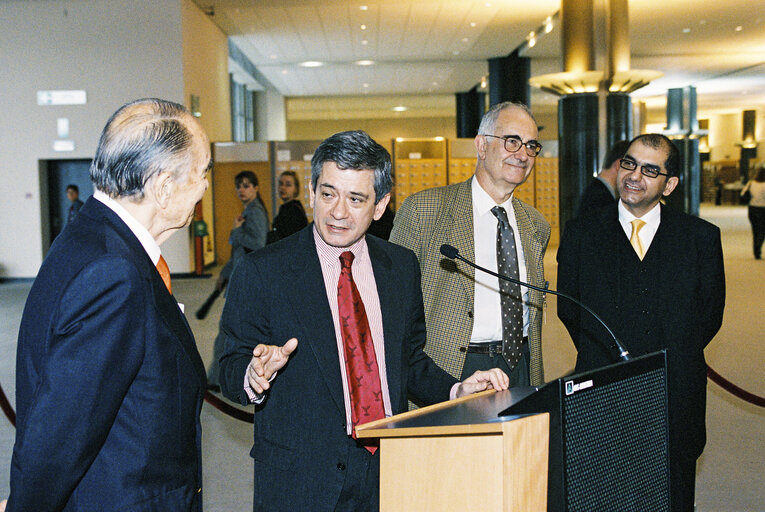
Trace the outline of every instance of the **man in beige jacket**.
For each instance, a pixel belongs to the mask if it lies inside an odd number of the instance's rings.
[[[398,210],[390,240],[414,251],[420,261],[427,330],[426,352],[437,364],[458,379],[478,369],[501,368],[510,376],[511,386],[541,385],[544,381],[541,347],[541,324],[545,297],[543,293],[521,287],[510,295],[497,278],[477,271],[462,262],[452,262],[438,252],[442,244],[454,245],[462,256],[494,271],[505,269],[508,257],[519,279],[541,287],[545,286],[543,259],[550,235],[550,225],[535,208],[513,197],[515,188],[523,184],[533,170],[536,156],[540,150],[537,123],[528,108],[521,104],[507,102],[495,106],[484,115],[475,139],[477,162],[474,176],[465,182],[422,191],[407,198]],[[515,307],[518,312],[512,322],[502,316]],[[510,241],[514,251],[499,243],[502,229],[505,241]],[[509,341],[514,338],[515,349]]]

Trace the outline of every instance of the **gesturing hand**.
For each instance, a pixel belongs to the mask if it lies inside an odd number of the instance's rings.
[[[270,388],[270,380],[274,373],[283,367],[287,362],[292,352],[297,348],[298,342],[297,338],[291,338],[282,346],[260,344],[255,347],[252,359],[247,368],[247,375],[250,386],[256,393],[263,394],[266,390]]]

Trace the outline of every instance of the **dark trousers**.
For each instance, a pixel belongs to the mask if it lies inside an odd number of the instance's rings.
[[[752,226],[753,238],[753,246],[755,258],[760,259],[762,246],[765,239],[765,207],[751,206],[748,206],[748,217]]]
[[[476,370],[488,370],[495,367],[504,371],[510,377],[510,387],[526,386],[530,385],[529,367],[530,359],[528,343],[524,343],[523,352],[518,364],[511,370],[508,366],[506,360],[500,355],[491,356],[488,354],[467,353],[460,380],[464,380],[473,374]]]
[[[671,480],[670,484],[671,498],[671,508],[672,512],[693,512],[695,500],[695,487],[696,459],[682,456],[671,456],[670,463],[670,472]]]

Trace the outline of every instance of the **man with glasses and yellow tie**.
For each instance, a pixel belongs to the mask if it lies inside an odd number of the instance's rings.
[[[673,511],[693,511],[696,461],[705,445],[706,368],[703,350],[721,327],[725,298],[725,284],[720,229],[705,221],[667,207],[659,202],[679,184],[680,152],[667,137],[657,134],[644,134],[633,139],[620,163],[617,181],[620,199],[617,205],[600,208],[568,222],[558,252],[558,289],[579,299],[601,316],[632,355],[638,356],[667,348],[669,391],[670,486]],[[585,371],[615,362],[616,351],[610,349],[612,341],[605,329],[573,303],[562,300],[558,302],[558,316],[566,326],[577,349],[576,371]]]
[[[455,378],[462,379],[476,371],[499,367],[509,375],[511,386],[540,385],[544,383],[541,346],[542,311],[545,298],[543,294],[476,271],[468,265],[446,259],[438,252],[442,244],[453,245],[463,257],[481,266],[541,287],[545,286],[543,259],[550,235],[550,225],[536,209],[514,197],[512,192],[530,176],[542,147],[538,140],[538,126],[527,106],[516,103],[506,102],[494,106],[483,116],[475,141],[477,160],[474,176],[465,182],[422,191],[407,198],[398,210],[390,240],[414,251],[420,262],[427,329],[426,353]]]

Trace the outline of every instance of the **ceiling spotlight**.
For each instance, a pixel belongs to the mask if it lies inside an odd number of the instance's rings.
[[[368,10],[368,6],[367,5],[363,5],[359,6],[359,8],[361,11],[366,11]]]
[[[743,30],[743,27],[741,26],[737,26],[735,29],[735,31],[739,32]]]
[[[480,87],[482,89],[486,89],[486,88],[488,84],[487,77],[485,76],[481,78]]]
[[[405,106],[401,105],[400,106],[396,106],[392,108],[393,111],[400,112],[406,111],[409,109]]]
[[[280,72],[284,75],[288,74],[288,70],[284,69]]]
[[[685,28],[681,31],[684,33],[690,33],[691,31],[691,29],[689,28]]]
[[[466,43],[470,40],[468,38],[464,38],[463,37],[462,42]]]
[[[362,40],[361,43],[363,45],[368,45],[368,40]]]
[[[370,66],[374,64],[374,61],[372,60],[359,60],[355,62],[356,65],[363,66]]]
[[[470,25],[472,27],[476,27],[477,25],[477,23],[475,22],[471,22]]]
[[[363,83],[363,87],[366,88],[370,87],[369,86],[369,83]]]
[[[324,65],[324,63],[319,61],[306,61],[299,63],[300,66],[309,68],[320,67]]]
[[[270,59],[274,60],[277,59],[277,55],[273,54],[271,56],[270,54]]]
[[[364,24],[363,24],[360,26],[361,30],[366,30],[367,28],[368,27]]]

